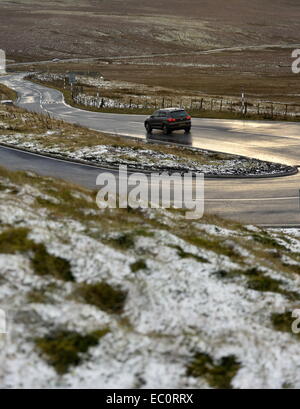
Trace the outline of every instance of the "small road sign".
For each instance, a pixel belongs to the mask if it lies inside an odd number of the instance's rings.
[[[68,80],[70,85],[74,85],[76,82],[76,74],[72,72],[68,74]]]

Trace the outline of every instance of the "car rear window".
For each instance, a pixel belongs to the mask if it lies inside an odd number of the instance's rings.
[[[159,113],[159,117],[166,117],[167,115],[168,114],[164,111],[160,111]]]
[[[181,110],[183,111],[175,111],[171,112],[171,117],[174,118],[184,118],[189,115],[185,112],[187,111]]]

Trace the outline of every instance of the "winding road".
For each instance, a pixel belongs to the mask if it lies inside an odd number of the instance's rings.
[[[276,178],[230,179],[210,179],[205,181],[205,213],[213,213],[245,223],[252,223],[268,226],[295,226],[300,227],[300,211],[299,202],[300,174],[292,176]],[[247,156],[296,166],[300,166],[300,123],[257,121],[194,119],[192,133],[188,137],[179,132],[167,137],[158,132],[154,133],[151,138],[175,143],[186,144],[198,147]],[[136,115],[125,115],[90,112],[71,107],[66,105],[60,92],[23,80],[24,74],[13,74],[0,77],[0,82],[15,90],[18,94],[18,105],[31,111],[48,113],[52,116],[72,123],[76,123],[99,131],[141,138],[147,138],[143,126],[144,116]],[[43,175],[62,177],[66,180],[91,188],[96,188],[95,182],[100,168],[45,157],[20,151],[10,148],[0,147],[0,164],[10,169],[31,170]]]

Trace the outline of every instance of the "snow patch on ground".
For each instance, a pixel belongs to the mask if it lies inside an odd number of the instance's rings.
[[[173,155],[155,151],[150,149],[135,149],[128,147],[120,147],[105,145],[100,145],[75,149],[66,148],[62,143],[61,145],[45,146],[41,141],[42,135],[17,133],[17,134],[0,135],[0,142],[7,144],[14,145],[35,152],[54,155],[101,165],[117,166],[126,165],[132,169],[141,169],[153,171],[161,171],[168,170],[182,172],[196,172],[203,173],[207,175],[241,175],[282,174],[293,169],[284,165],[276,164],[260,161],[255,159],[237,158],[233,158],[214,160],[209,159],[209,154],[206,150],[199,151],[206,157],[207,164]]]
[[[50,253],[70,261],[76,283],[59,281],[53,278],[35,276],[27,254],[0,254],[0,306],[14,310],[15,316],[11,324],[10,334],[1,350],[0,384],[2,388],[47,387],[144,388],[205,388],[209,386],[204,379],[187,376],[186,368],[196,351],[207,353],[217,360],[225,356],[234,355],[242,366],[231,383],[237,388],[281,388],[286,384],[300,388],[300,343],[292,334],[275,331],[271,322],[272,313],[280,313],[292,308],[294,304],[282,294],[255,291],[248,288],[244,278],[221,280],[218,272],[247,268],[245,262],[252,259],[266,275],[282,280],[284,287],[300,293],[300,281],[291,275],[261,266],[249,249],[236,242],[236,238],[242,236],[242,231],[234,227],[221,227],[215,224],[193,222],[201,237],[205,235],[231,245],[239,251],[241,259],[234,260],[211,249],[194,245],[166,228],[151,227],[152,236],[143,235],[135,238],[133,247],[127,250],[111,246],[103,237],[102,225],[104,214],[99,212],[99,220],[92,230],[99,238],[95,238],[86,224],[69,218],[56,220],[44,207],[33,209],[33,201],[45,194],[36,187],[26,185],[16,194],[1,192],[0,217],[2,225],[26,226],[31,229],[30,239],[44,243]],[[63,328],[85,334],[108,327],[111,331],[102,338],[97,346],[91,348],[82,363],[62,376],[58,375],[35,346],[34,338],[47,335],[51,329]],[[109,314],[71,295],[78,283],[95,283],[104,281],[128,292],[123,317]],[[32,302],[27,297],[31,291],[45,288],[50,285],[54,286],[50,302]],[[147,218],[151,214],[157,220],[170,225],[180,217],[168,212],[159,213],[149,210],[143,214]],[[300,234],[297,230],[285,232],[286,237],[295,240],[293,246],[300,245]],[[143,259],[147,266],[132,272],[131,263]],[[140,222],[135,214],[135,223],[145,227],[145,220]],[[186,253],[184,257],[178,253],[178,246]],[[74,191],[73,195],[81,197],[82,193]]]

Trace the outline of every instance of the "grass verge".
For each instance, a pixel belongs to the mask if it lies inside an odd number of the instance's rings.
[[[62,375],[68,372],[69,368],[72,366],[78,366],[84,359],[83,354],[87,353],[90,348],[97,345],[102,337],[106,335],[109,331],[108,329],[103,329],[86,335],[82,335],[78,333],[70,331],[55,331],[44,337],[36,339],[35,342],[40,351],[46,356],[48,363],[54,367],[58,374]]]
[[[187,376],[201,377],[205,379],[211,387],[219,389],[231,389],[232,387],[231,382],[237,373],[240,368],[240,364],[234,356],[223,357],[219,362],[215,363],[213,359],[207,354],[203,353],[197,353],[194,358],[190,363],[187,368]]]
[[[3,100],[13,100],[13,101],[17,99],[17,94],[15,91],[0,83],[0,101]]]
[[[71,271],[70,264],[68,261],[60,257],[49,254],[44,244],[36,243],[28,238],[29,230],[25,228],[17,228],[13,227],[6,230],[0,234],[0,253],[4,254],[31,253],[31,264],[35,273],[41,276],[52,276],[57,279],[67,281],[73,281],[74,279]]]
[[[104,311],[108,313],[115,314],[121,314],[123,311],[125,303],[127,297],[127,293],[119,288],[115,288],[104,282],[94,284],[83,284],[77,289],[76,294],[83,298],[86,303],[93,305]]]

